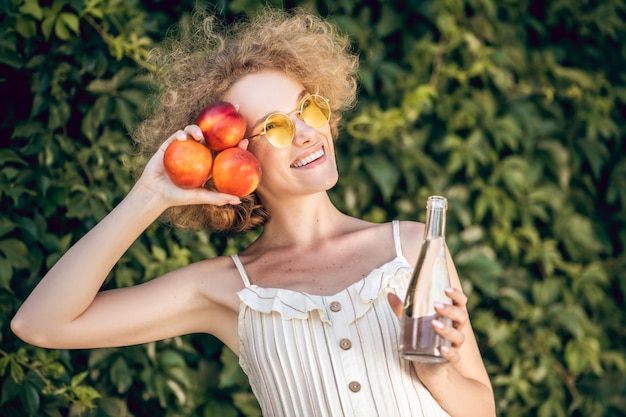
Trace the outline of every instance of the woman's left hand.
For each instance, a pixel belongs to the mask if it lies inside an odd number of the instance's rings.
[[[465,341],[465,336],[462,330],[468,324],[469,319],[466,307],[467,301],[467,296],[460,290],[456,288],[447,288],[446,295],[452,300],[452,304],[436,303],[434,307],[438,315],[442,317],[448,318],[453,322],[450,326],[439,320],[433,320],[433,328],[435,332],[451,342],[451,347],[443,346],[439,348],[441,355],[453,364],[458,362],[461,358],[459,353],[459,349]],[[396,316],[401,319],[403,308],[403,303],[398,296],[393,293],[388,293],[388,300]]]

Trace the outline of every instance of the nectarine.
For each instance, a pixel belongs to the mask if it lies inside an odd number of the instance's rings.
[[[238,112],[236,107],[232,104],[227,102],[219,102],[210,105],[203,109],[199,114],[197,118],[197,124],[202,131],[207,144],[213,151],[220,151],[237,145],[245,135],[246,127],[246,122],[244,117]]]
[[[241,148],[236,147],[226,149],[216,155],[214,160],[212,173],[214,186],[218,191],[242,197],[252,193],[257,187],[261,178],[261,170],[260,163],[253,154],[246,150]]]
[[[205,145],[194,140],[175,140],[165,150],[163,163],[166,171],[172,182],[182,188],[196,188],[202,186],[210,176],[213,163],[213,156],[210,149]]]

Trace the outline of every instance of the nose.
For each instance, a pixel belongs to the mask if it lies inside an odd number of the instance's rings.
[[[310,142],[315,140],[316,133],[316,129],[310,126],[303,121],[299,114],[296,114],[295,117],[291,117],[294,124],[294,136],[293,143],[299,146],[305,145]]]

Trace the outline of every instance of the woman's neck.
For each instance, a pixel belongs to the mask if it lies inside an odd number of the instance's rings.
[[[326,192],[305,197],[301,197],[287,200],[267,207],[271,217],[269,222],[265,224],[263,231],[257,242],[265,247],[279,247],[286,246],[311,247],[326,239],[331,238],[346,229],[351,218],[338,210],[333,204]]]

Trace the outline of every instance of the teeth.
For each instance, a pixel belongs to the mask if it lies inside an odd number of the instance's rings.
[[[292,166],[296,168],[304,166],[313,161],[319,158],[324,155],[324,153],[323,149],[320,149],[312,154],[301,160],[300,160],[294,164]]]

